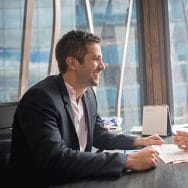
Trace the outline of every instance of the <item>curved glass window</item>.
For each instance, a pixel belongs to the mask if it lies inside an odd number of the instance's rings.
[[[116,115],[117,98],[117,94],[119,85],[120,78],[120,74],[122,70],[122,62],[124,50],[126,33],[127,27],[127,22],[129,10],[130,1],[128,0],[124,1],[118,0],[109,1],[105,0],[90,0],[92,8],[93,19],[95,32],[101,35],[103,39],[102,50],[103,56],[103,60],[106,65],[106,68],[102,75],[100,85],[97,89],[98,108],[100,113],[103,116],[112,116]],[[127,50],[125,64],[122,95],[121,98],[121,116],[123,120],[122,126],[125,131],[129,131],[133,126],[137,126],[141,125],[140,98],[141,97],[140,84],[141,81],[139,72],[138,51],[137,27],[136,10],[136,2],[135,0],[132,7],[132,11],[129,31]]]
[[[169,25],[170,37],[170,50],[171,70],[172,78],[171,83],[172,81],[172,96],[171,100],[173,101],[173,107],[174,115],[173,119],[175,124],[181,124],[188,123],[188,14],[187,16],[188,8],[188,1],[186,0],[178,0],[180,1],[172,0],[168,0]]]
[[[86,11],[85,1],[81,0],[62,0],[61,3],[61,36],[69,31],[74,29],[75,30],[89,30],[87,18]]]
[[[101,116],[117,116],[117,98],[121,99],[120,111],[123,122],[122,126],[125,131],[129,131],[134,126],[141,125],[141,115],[140,111],[141,107],[141,93],[140,88],[141,78],[139,69],[138,50],[137,25],[136,12],[136,0],[130,8],[130,0],[70,0],[61,0],[61,36],[69,31],[73,29],[78,29],[94,32],[102,36],[103,40],[102,47],[103,58],[106,68],[102,75],[99,87],[95,88],[98,101],[98,109]],[[1,102],[8,102],[17,100],[20,62],[20,58],[23,24],[24,0],[0,0],[0,98]],[[53,14],[53,0],[35,0],[33,9],[31,45],[30,51],[29,74],[29,87],[47,76],[52,38]],[[130,30],[128,37],[127,50],[125,51],[125,45],[126,31]],[[122,90],[121,98],[118,95],[118,89],[121,84]],[[120,76],[124,69],[123,81],[120,85]],[[127,25],[128,15],[131,15],[130,24]],[[126,55],[125,61],[122,60],[125,53]],[[121,68],[125,62],[125,68]]]
[[[33,15],[32,24],[32,28],[31,49],[30,54],[29,75],[29,86],[30,86],[47,76],[48,67],[50,55],[51,41],[52,35],[53,15],[53,1],[49,0],[42,1],[40,0],[35,0],[34,2]]]
[[[18,92],[19,78],[19,74],[21,54],[21,44],[22,34],[23,22],[24,4],[24,0],[17,0],[13,1],[9,0],[0,0],[0,101],[1,103],[6,102],[17,101]]]

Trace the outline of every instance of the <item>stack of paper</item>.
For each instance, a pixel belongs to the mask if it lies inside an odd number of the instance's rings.
[[[102,152],[115,153],[123,153],[130,154],[138,151],[141,149],[129,150],[121,150],[115,149],[117,150],[105,150]]]
[[[120,150],[116,149],[114,150],[103,150],[103,152],[112,153],[126,153],[126,150]]]
[[[166,163],[170,163],[171,162],[175,163],[188,162],[188,151],[185,151],[181,149],[179,149],[177,145],[173,144],[163,144],[161,145],[154,145],[152,146],[155,150],[159,152],[159,156],[161,160],[162,160]]]

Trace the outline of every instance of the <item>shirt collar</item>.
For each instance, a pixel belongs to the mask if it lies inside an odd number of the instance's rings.
[[[73,97],[76,101],[76,90],[73,88],[75,87],[73,87],[69,84],[66,82],[65,81],[65,85],[67,89],[69,96]],[[83,95],[87,89],[87,88],[83,90],[80,96],[80,100],[81,99]]]

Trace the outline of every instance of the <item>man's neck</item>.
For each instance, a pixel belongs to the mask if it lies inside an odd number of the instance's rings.
[[[67,74],[62,75],[63,78],[66,83],[67,83],[75,89],[76,93],[76,98],[79,99],[83,92],[86,88],[87,87],[80,86],[80,85],[77,81],[71,74],[71,76]]]

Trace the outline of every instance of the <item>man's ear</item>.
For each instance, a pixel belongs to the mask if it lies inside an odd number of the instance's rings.
[[[77,69],[78,60],[73,57],[67,57],[66,60],[67,66],[68,64],[68,69],[72,70],[73,71]]]

